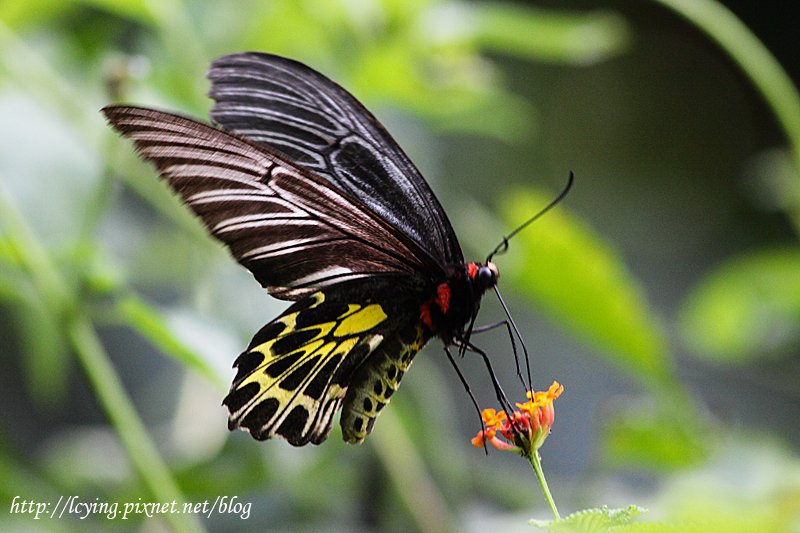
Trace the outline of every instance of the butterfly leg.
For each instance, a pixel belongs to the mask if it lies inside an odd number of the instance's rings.
[[[486,366],[495,389],[496,396],[502,408],[505,413],[516,439],[520,433],[514,418],[512,414],[514,410],[510,403],[501,386],[491,365],[491,363],[487,353],[471,343],[466,343],[469,350],[481,356]]]
[[[530,372],[528,372],[528,381],[527,384],[522,374],[519,356],[511,324],[506,319],[497,322],[473,328],[471,332],[477,334],[487,332],[502,326],[506,327],[514,356],[517,375],[523,387],[527,390],[532,390],[532,383],[530,377]],[[524,343],[523,344],[523,349],[527,363],[528,358]]]
[[[474,396],[468,383],[460,369],[456,363],[447,345],[445,345],[444,350],[452,366],[455,370],[474,406],[478,414],[478,417],[481,425],[482,431],[486,429],[481,414],[481,410]],[[484,440],[484,448],[488,456],[488,449]]]
[[[462,341],[461,342],[466,348],[468,350],[481,356],[488,371],[495,391],[496,397],[501,407],[506,413],[510,420],[512,420],[510,415],[513,410],[510,402],[504,392],[494,371],[487,353],[470,342]]]

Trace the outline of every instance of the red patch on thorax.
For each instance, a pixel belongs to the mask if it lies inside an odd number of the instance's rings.
[[[467,265],[468,269],[468,275],[470,279],[475,279],[476,276],[478,272],[478,266],[474,263],[472,262]]]
[[[437,328],[434,327],[434,315],[432,307],[434,304],[442,315],[446,315],[450,309],[451,289],[447,283],[442,283],[437,286],[436,292],[436,296],[428,300],[424,303],[420,305],[420,322],[430,330],[433,331]]]
[[[435,299],[435,302],[443,314],[447,314],[449,309],[451,292],[448,283],[441,283],[437,288],[437,295]]]
[[[429,330],[433,330],[432,318],[430,309],[428,301],[420,306],[420,320]]]

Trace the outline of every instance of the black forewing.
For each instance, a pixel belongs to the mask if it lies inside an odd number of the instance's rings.
[[[221,57],[213,62],[208,76],[212,83],[210,94],[216,103],[211,112],[212,119],[227,129],[286,154],[300,165],[327,180],[363,202],[433,258],[440,266],[463,263],[463,255],[453,230],[440,204],[417,169],[376,118],[347,91],[331,80],[301,63],[269,54],[246,52]]]
[[[257,280],[277,298],[296,299],[321,288],[352,279],[387,273],[436,273],[437,265],[425,254],[357,200],[332,187],[329,183],[260,146],[238,136],[183,117],[150,109],[124,106],[109,106],[102,110],[113,127],[134,142],[140,155],[154,163],[162,177],[182,199],[204,222],[212,234],[227,245],[236,259],[253,273]]]

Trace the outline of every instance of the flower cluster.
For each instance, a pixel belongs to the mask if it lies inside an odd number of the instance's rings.
[[[519,409],[507,414],[504,410],[498,412],[494,409],[483,409],[482,418],[485,428],[478,433],[471,441],[473,445],[480,448],[484,447],[487,442],[498,450],[513,451],[525,456],[532,454],[542,445],[549,434],[554,420],[554,412],[553,401],[560,396],[565,388],[555,380],[547,391],[539,392],[530,391],[526,393],[528,401],[522,404],[516,404]]]

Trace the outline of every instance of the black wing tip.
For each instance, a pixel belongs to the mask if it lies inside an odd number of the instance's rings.
[[[124,134],[131,129],[124,123],[126,118],[145,115],[146,108],[139,107],[120,104],[113,104],[102,107],[100,111],[110,126],[119,133]]]
[[[141,106],[135,106],[124,104],[112,104],[102,107],[100,111],[111,126],[120,131],[123,131],[121,120],[125,118],[136,117],[153,117],[160,114],[164,114],[169,115],[169,113]]]
[[[110,104],[101,108],[100,112],[108,118],[113,116],[128,115],[140,115],[156,113],[162,113],[159,110],[141,106],[126,104]]]
[[[224,132],[219,128],[183,114],[148,107],[123,104],[112,104],[104,107],[100,110],[110,125],[120,133],[125,134],[140,127],[130,124],[126,120],[135,118],[148,120],[153,124],[165,123],[178,124],[192,128],[197,135],[209,136],[221,132],[237,138],[238,140],[252,145],[252,143],[229,132]]]
[[[100,109],[100,112],[108,122],[113,124],[116,118],[123,115],[128,113],[130,109],[130,106],[119,104],[111,104],[105,106]]]
[[[158,117],[169,117],[177,120],[181,120],[207,125],[187,115],[150,107],[126,104],[110,104],[101,108],[100,112],[109,120],[125,116],[134,116],[151,118]]]
[[[285,441],[293,447],[303,447],[310,443],[315,445],[319,445],[326,439],[327,435],[323,436],[320,440],[315,438],[311,435],[294,432],[281,432],[280,427],[276,430],[271,430],[262,426],[233,423],[229,422],[229,430],[233,431],[237,429],[248,432],[254,440],[261,442],[271,440],[276,437]]]
[[[239,430],[249,433],[254,440],[261,442],[271,440],[276,437],[295,447],[302,447],[310,443],[315,445],[319,445],[325,440],[327,435],[320,440],[305,436],[289,435],[290,436],[268,430],[261,426],[240,424],[236,421],[229,419],[228,428],[231,432]]]

